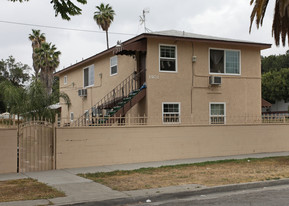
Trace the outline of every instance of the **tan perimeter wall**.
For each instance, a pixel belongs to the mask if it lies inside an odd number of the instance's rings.
[[[166,127],[162,126],[158,127],[118,128],[57,128],[56,153],[57,169],[96,166],[116,164],[144,162],[191,158],[220,156],[244,154],[289,151],[289,140],[288,136],[289,130],[289,125],[258,125],[236,126],[222,125],[224,126],[186,126]]]
[[[1,129],[0,127],[0,174],[3,173],[13,173],[17,172],[17,129]]]

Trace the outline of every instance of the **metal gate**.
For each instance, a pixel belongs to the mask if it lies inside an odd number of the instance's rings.
[[[18,154],[18,172],[26,172],[39,171],[50,170],[54,169],[54,128],[53,124],[45,121],[30,121],[20,125],[19,130],[18,149],[19,147]]]

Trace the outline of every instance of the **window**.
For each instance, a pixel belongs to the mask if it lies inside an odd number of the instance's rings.
[[[86,68],[84,68],[84,87],[86,87],[94,85],[94,65],[92,65]]]
[[[68,75],[64,76],[64,84],[67,84],[67,76]]]
[[[225,124],[226,120],[226,108],[225,103],[210,103],[210,124]]]
[[[180,103],[163,103],[163,123],[179,123],[180,121]]]
[[[177,63],[176,56],[176,46],[162,45],[160,45],[160,71],[169,72],[177,72],[177,68],[176,63]]]
[[[70,121],[73,121],[74,119],[74,113],[72,111],[70,114]]]
[[[89,119],[89,111],[87,110],[85,110],[85,120],[88,121]]]
[[[118,60],[117,56],[114,56],[110,58],[110,75],[112,76],[117,74],[118,70],[117,63],[118,65]]]
[[[232,50],[226,50],[210,49],[210,73],[232,74],[240,74],[240,51]]]

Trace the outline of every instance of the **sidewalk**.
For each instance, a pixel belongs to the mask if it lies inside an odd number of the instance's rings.
[[[121,192],[113,190],[105,186],[87,179],[78,176],[75,174],[83,173],[106,172],[117,170],[132,170],[147,167],[158,167],[168,165],[172,165],[193,163],[231,159],[258,158],[278,156],[289,156],[289,152],[283,152],[279,153],[268,153],[220,157],[189,159],[142,163],[129,164],[94,167],[56,170],[39,172],[33,172],[18,174],[0,174],[0,181],[16,179],[28,178],[30,177],[51,186],[66,193],[66,197],[57,198],[46,200],[20,201],[0,203],[0,206],[17,206],[46,205],[50,204],[59,205],[71,204],[96,201],[101,205],[115,205],[136,202],[157,196],[158,198],[168,198],[169,195],[175,195],[178,193],[181,195],[189,195],[206,194],[215,192],[236,190],[271,186],[285,184],[289,184],[289,179],[274,181],[269,181],[257,183],[242,184],[207,188],[201,185],[193,185],[175,186],[163,188],[141,190],[135,191],[129,191]]]

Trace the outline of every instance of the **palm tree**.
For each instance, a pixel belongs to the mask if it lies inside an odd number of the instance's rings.
[[[95,12],[93,17],[96,22],[98,26],[102,28],[102,30],[106,32],[107,48],[108,50],[109,46],[108,35],[108,30],[110,26],[111,23],[113,22],[115,13],[111,6],[109,4],[105,5],[102,3],[101,2],[100,6],[96,6],[97,9],[99,9]]]
[[[59,65],[60,64],[59,57],[61,53],[60,51],[55,51],[57,50],[56,46],[49,43],[43,42],[45,43],[42,43],[41,47],[36,49],[35,51],[36,57],[36,63],[41,69],[41,71],[40,78],[46,89],[48,95],[52,93],[53,77],[53,73]]]
[[[285,46],[286,40],[286,35],[288,38],[288,44],[289,42],[289,0],[276,0],[275,5],[274,17],[272,27],[272,34],[274,37],[276,45],[279,46],[280,42],[280,35],[281,37],[283,46]],[[262,26],[265,14],[269,0],[251,0],[250,4],[255,4],[252,11],[250,19],[251,20],[250,24],[250,28],[249,30],[251,33],[251,28],[254,20],[256,17],[256,24],[258,29],[260,25]]]
[[[32,30],[32,34],[29,34],[29,40],[32,41],[32,46],[33,52],[32,56],[33,62],[33,66],[35,73],[35,77],[37,80],[39,72],[41,68],[35,63],[36,61],[36,57],[35,50],[40,48],[41,46],[46,40],[45,34],[40,32],[40,30]]]

